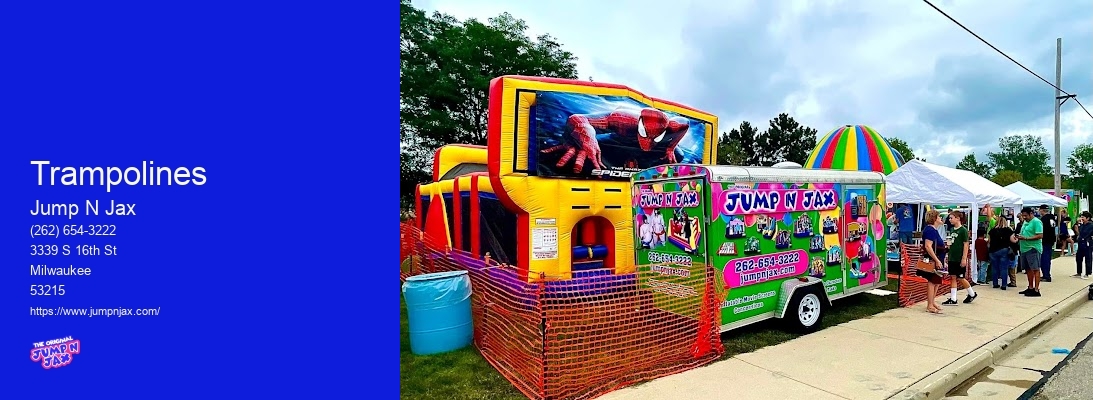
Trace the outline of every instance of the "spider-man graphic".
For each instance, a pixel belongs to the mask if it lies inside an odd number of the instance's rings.
[[[652,108],[631,108],[621,107],[607,113],[575,114],[568,117],[562,137],[562,144],[543,149],[544,154],[563,152],[557,162],[556,167],[564,167],[572,161],[574,172],[581,173],[589,160],[595,170],[603,170],[613,167],[620,167],[636,169],[677,162],[676,146],[687,133],[689,126],[687,119],[680,117],[671,117],[663,111]],[[606,138],[598,139],[596,134],[608,134]],[[602,148],[608,148],[607,153],[603,152]]]

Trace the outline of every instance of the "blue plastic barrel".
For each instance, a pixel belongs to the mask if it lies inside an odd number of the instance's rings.
[[[467,271],[453,271],[418,275],[407,278],[402,288],[407,310],[411,351],[415,354],[424,355],[440,353],[456,350],[468,346],[473,341],[473,331],[471,305],[471,284]]]

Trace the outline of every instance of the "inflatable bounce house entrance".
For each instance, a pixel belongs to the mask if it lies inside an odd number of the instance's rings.
[[[434,162],[434,182],[418,186],[417,207],[418,227],[447,242],[437,244],[468,252],[477,258],[488,255],[495,261],[515,266],[521,277],[527,281],[572,279],[574,271],[607,269],[617,274],[634,273],[634,235],[630,212],[630,176],[643,169],[673,163],[708,163],[716,158],[717,120],[713,115],[667,101],[650,98],[625,86],[541,77],[506,76],[494,79],[489,86],[488,146],[449,145],[437,150]],[[655,234],[664,234],[666,227],[657,225]]]

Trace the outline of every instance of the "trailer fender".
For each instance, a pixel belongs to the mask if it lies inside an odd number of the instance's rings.
[[[788,308],[790,300],[799,289],[817,286],[819,287],[818,293],[827,306],[831,306],[831,302],[827,295],[826,290],[824,290],[823,281],[820,279],[812,277],[799,277],[801,278],[788,279],[782,282],[778,306],[776,310],[776,318],[783,318]]]

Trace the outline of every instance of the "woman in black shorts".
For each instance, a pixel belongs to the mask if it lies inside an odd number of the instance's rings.
[[[939,216],[939,212],[935,210],[931,210],[926,213],[925,218],[926,225],[922,232],[923,244],[923,261],[934,264],[935,272],[918,270],[917,275],[922,277],[928,281],[927,290],[927,311],[933,313],[941,313],[941,308],[935,301],[939,285],[942,283],[942,276],[936,270],[940,268],[942,263],[939,255],[944,254],[945,242],[937,228],[944,223]]]

